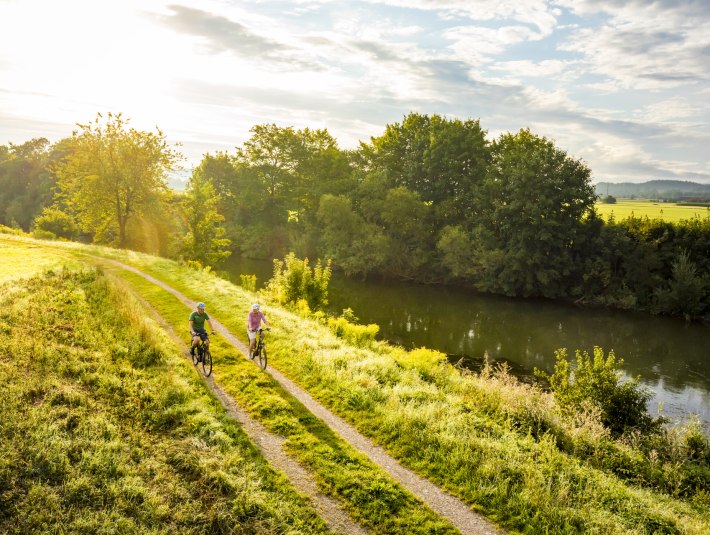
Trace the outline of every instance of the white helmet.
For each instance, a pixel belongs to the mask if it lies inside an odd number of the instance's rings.
[[[260,310],[260,305],[258,304],[253,304],[251,307],[251,309],[256,311]]]

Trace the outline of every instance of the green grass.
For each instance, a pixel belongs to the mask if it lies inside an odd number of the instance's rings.
[[[319,420],[314,417],[298,402],[284,391],[278,384],[247,360],[234,348],[217,336],[212,338],[212,351],[215,356],[215,376],[240,405],[246,408],[270,430],[286,438],[285,447],[288,452],[313,471],[321,491],[342,501],[348,510],[374,533],[395,534],[456,533],[455,529],[436,515],[396,483],[364,456],[351,447]],[[105,263],[105,269],[113,271],[150,302],[184,339],[186,345],[189,340],[187,325],[188,309],[172,295],[140,277]],[[185,287],[189,292],[198,286],[193,278],[189,278]],[[211,276],[207,279],[220,285],[220,280]],[[187,271],[188,276],[194,276],[195,272]]]
[[[631,216],[640,217],[646,216],[650,219],[660,219],[669,222],[676,222],[689,219],[710,217],[710,212],[707,208],[695,206],[680,206],[675,203],[671,203],[655,202],[643,200],[630,200],[620,199],[614,204],[597,203],[595,207],[597,211],[603,219],[607,220],[612,215],[618,221],[625,219]]]
[[[0,286],[2,317],[0,344],[0,405],[2,409],[0,435],[0,533],[324,533],[328,531],[313,509],[278,475],[272,471],[241,430],[228,417],[169,339],[149,320],[127,292],[94,271],[74,272],[62,270]]]
[[[265,307],[273,328],[269,343],[271,363],[415,470],[450,490],[509,530],[527,533],[709,533],[710,505],[708,457],[690,458],[682,435],[674,442],[661,439],[649,449],[639,449],[640,438],[612,441],[593,414],[581,415],[573,421],[565,420],[551,396],[532,386],[520,384],[504,372],[487,371],[479,375],[463,373],[439,361],[430,351],[409,352],[380,343],[364,343],[360,348],[344,342],[325,326],[276,307]],[[299,412],[269,381],[240,366],[241,358],[222,345],[216,352],[215,374],[231,393],[273,428],[289,434],[288,444],[294,455],[314,456],[306,460],[322,475],[322,483],[334,492],[353,496],[356,507],[375,498],[397,494],[380,482],[364,494],[342,485],[351,476],[326,471],[346,472],[351,468],[330,444],[327,430],[310,432],[308,416]],[[193,299],[207,301],[210,312],[236,334],[242,333],[248,306],[257,297],[210,274],[200,273],[165,260],[129,252],[106,250],[101,253],[119,258],[167,282]],[[175,298],[132,274],[129,281],[178,327],[186,323],[187,309],[172,302]],[[383,497],[369,514],[387,516],[393,502]],[[328,456],[337,458],[335,464],[327,464]]]
[[[42,246],[22,241],[3,240],[0,244],[0,284],[17,278],[26,277],[41,273],[46,270],[64,266],[72,268],[79,268],[83,264],[67,252],[59,250],[49,250]]]

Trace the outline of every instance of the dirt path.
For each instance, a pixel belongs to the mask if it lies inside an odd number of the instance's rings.
[[[338,533],[361,535],[368,535],[367,531],[352,520],[347,512],[343,510],[338,502],[330,497],[319,492],[316,483],[311,474],[292,458],[284,453],[282,446],[285,439],[267,430],[264,426],[236,404],[234,400],[216,383],[213,376],[207,377],[201,376],[209,388],[218,398],[226,410],[228,415],[239,423],[241,427],[262,454],[273,467],[284,472],[291,483],[300,493],[308,497],[319,515],[331,530]],[[136,295],[146,309],[150,311],[158,324],[169,334],[179,347],[183,347],[183,355],[186,359],[191,360],[189,350],[170,324],[144,299],[140,295]]]
[[[473,511],[462,501],[400,464],[381,447],[374,444],[351,425],[327,409],[292,381],[270,366],[266,371],[286,390],[342,437],[382,468],[394,479],[420,499],[438,514],[449,521],[464,534],[502,534],[501,530]],[[271,433],[237,406],[233,399],[224,392],[210,376],[207,383],[229,412],[243,427],[268,460],[276,467],[284,471],[297,489],[308,495],[314,502],[318,511],[331,528],[340,533],[366,533],[363,528],[354,523],[347,514],[342,511],[336,501],[318,492],[315,483],[309,473],[292,458],[283,453],[281,446],[283,439]],[[133,267],[114,260],[97,257],[141,276],[174,295],[189,308],[193,308],[194,302],[161,281]],[[246,355],[247,347],[218,321],[212,318],[213,323],[222,336]],[[178,340],[177,335],[166,322],[157,316],[159,322]]]

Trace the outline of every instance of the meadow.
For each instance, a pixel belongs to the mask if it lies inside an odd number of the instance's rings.
[[[649,442],[637,434],[613,439],[593,411],[569,419],[550,395],[537,387],[519,383],[503,369],[486,368],[478,375],[451,367],[442,354],[422,348],[411,351],[374,341],[368,330],[344,321],[330,321],[301,307],[290,310],[267,303],[266,313],[274,327],[270,341],[270,363],[338,414],[342,415],[410,468],[436,482],[509,531],[516,533],[707,533],[710,522],[710,447],[695,427],[670,429]],[[416,511],[416,524],[426,528],[419,532],[444,533],[452,529],[418,508],[417,503],[333,437],[298,406],[226,344],[215,346],[215,376],[225,390],[267,426],[286,437],[286,450],[317,472],[322,488],[347,502],[349,510],[370,527],[389,522],[384,533],[410,533],[413,524],[402,524]],[[241,333],[249,303],[265,299],[210,274],[167,260],[136,253],[69,244],[53,244],[8,237],[2,247],[32,246],[48,255],[54,248],[79,260],[86,253],[112,257],[132,265],[165,282],[191,298],[207,302],[211,313],[236,334]],[[187,309],[168,293],[136,275],[115,270],[115,275],[152,305],[184,337]],[[126,372],[114,384],[119,391],[133,376]],[[131,359],[134,352],[128,348],[125,358]],[[189,405],[191,394],[181,399]],[[14,370],[3,361],[3,370]]]
[[[13,453],[0,460],[0,532],[21,533],[64,530],[91,533],[112,531],[150,533],[330,533],[306,499],[300,496],[280,474],[274,472],[201,381],[184,355],[185,348],[176,347],[148,316],[132,295],[136,289],[181,333],[186,333],[187,309],[174,296],[142,278],[77,252],[83,247],[64,243],[64,250],[16,240],[1,243],[0,271],[15,278],[0,288],[6,323],[4,345],[0,351],[0,380],[11,387],[3,392],[0,400],[7,408],[0,435],[0,447]],[[454,529],[333,432],[232,347],[216,336],[212,342],[213,352],[219,356],[219,376],[235,399],[272,431],[286,438],[285,449],[314,472],[321,492],[341,500],[345,509],[373,533],[454,534]],[[46,271],[34,276],[33,260],[36,254]],[[24,334],[32,325],[32,337]],[[22,277],[25,268],[31,278]]]
[[[625,219],[632,216],[639,217],[647,217],[650,219],[659,219],[669,222],[676,222],[696,218],[704,219],[710,216],[710,209],[698,206],[684,206],[669,202],[669,203],[646,200],[638,200],[618,199],[615,204],[596,203],[595,207],[598,213],[604,220],[608,220],[612,216],[618,221]]]
[[[0,403],[3,408],[0,432],[0,533],[216,533],[234,530],[245,533],[328,533],[324,524],[312,508],[267,465],[244,434],[211,396],[173,343],[147,317],[124,287],[93,269],[79,271],[57,268],[0,286],[0,305],[4,311],[0,344]]]

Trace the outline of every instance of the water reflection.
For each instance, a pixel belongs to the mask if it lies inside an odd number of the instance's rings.
[[[480,294],[459,289],[375,281],[359,282],[335,276],[331,282],[330,307],[337,313],[350,306],[362,322],[380,324],[382,337],[407,347],[427,346],[448,353],[456,360],[464,357],[464,364],[473,368],[479,367],[486,352],[494,361],[506,361],[522,379],[531,380],[533,367],[553,371],[555,349],[566,347],[571,355],[577,349],[592,351],[595,345],[614,350],[618,358],[624,358],[624,371],[627,376],[638,376],[656,394],[651,403],[652,412],[662,402],[664,414],[676,419],[686,418],[690,412],[699,414],[706,428],[710,429],[710,327],[671,319],[618,311],[593,310],[539,300],[521,300]],[[255,273],[262,282],[271,276],[271,263],[246,262],[234,259],[228,268],[238,282],[239,273]]]

